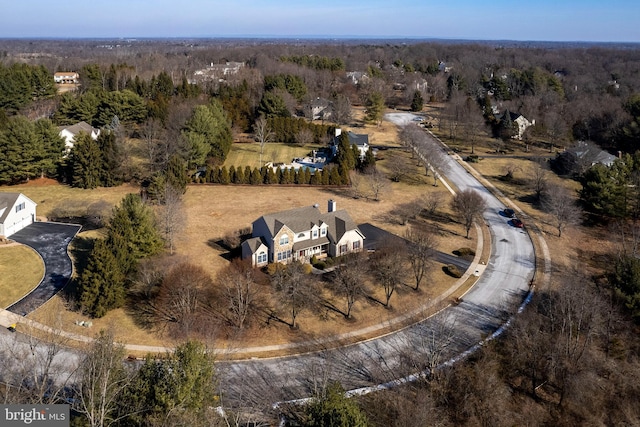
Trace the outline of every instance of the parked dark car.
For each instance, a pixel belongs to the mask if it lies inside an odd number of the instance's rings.
[[[505,208],[503,211],[504,215],[509,218],[514,218],[515,216],[515,212],[513,209],[509,208]]]
[[[515,218],[511,220],[513,226],[519,228],[523,228],[524,226],[523,222],[519,219]]]

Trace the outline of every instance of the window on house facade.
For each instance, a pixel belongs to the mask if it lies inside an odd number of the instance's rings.
[[[352,246],[354,251],[359,250],[360,250],[361,244],[362,243],[358,240],[353,242],[353,246]]]
[[[313,236],[313,238],[317,238],[318,236],[318,230],[316,229],[314,229],[312,234]]]
[[[280,245],[285,245],[289,243],[289,236],[285,234],[280,237]]]
[[[263,252],[261,252],[260,254],[259,252],[257,259],[257,263],[266,263],[267,261],[267,254]]]
[[[23,203],[21,203],[17,205],[16,206],[16,212],[18,212],[26,208],[26,205],[24,201]]]
[[[277,255],[277,261],[282,261],[282,257],[283,253],[282,252],[278,252]]]
[[[321,227],[320,232],[321,237],[325,237],[327,233],[327,229],[326,228],[322,228]]]
[[[348,249],[348,245],[346,244],[342,244],[344,245],[340,245],[339,249],[339,253],[342,254],[347,253]]]

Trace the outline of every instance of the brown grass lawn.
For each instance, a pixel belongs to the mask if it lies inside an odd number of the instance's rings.
[[[40,283],[44,273],[44,265],[39,255],[32,249],[26,246],[18,244],[0,244],[0,307],[5,308],[17,301],[28,293]]]
[[[430,221],[440,235],[440,250],[449,253],[461,247],[476,247],[476,238],[465,239],[462,225],[450,221],[448,202],[450,197],[443,186],[433,187],[432,181],[396,143],[397,133],[394,125],[384,122],[379,126],[366,125],[352,128],[353,132],[370,134],[371,145],[390,147],[385,151],[381,151],[379,165],[382,170],[386,169],[386,159],[393,150],[404,158],[408,168],[413,168],[416,173],[392,184],[382,194],[380,201],[352,198],[348,189],[335,189],[304,187],[191,185],[184,198],[185,227],[176,244],[175,259],[184,259],[202,266],[213,277],[230,262],[219,242],[226,234],[250,226],[253,221],[263,214],[318,203],[322,212],[326,209],[328,199],[337,200],[338,209],[346,209],[357,223],[370,223],[401,236],[408,226],[401,224],[394,212],[399,204],[404,203],[428,192],[441,192],[445,198],[436,221]],[[391,299],[392,309],[385,309],[378,303],[359,302],[353,310],[354,321],[346,322],[341,315],[328,311],[320,313],[304,313],[298,318],[299,330],[292,331],[282,323],[261,321],[240,337],[233,340],[218,337],[216,345],[221,347],[256,346],[312,340],[358,330],[373,325],[384,325],[392,319],[411,310],[427,306],[429,301],[451,286],[456,280],[444,274],[439,264],[434,270],[429,281],[420,292],[415,292],[403,285]],[[74,325],[75,321],[88,319],[68,309],[63,297],[56,297],[32,314],[32,318],[49,323],[54,322],[75,333],[95,334],[102,328],[112,328],[120,340],[124,342],[152,345],[172,345],[172,341],[157,333],[143,329],[125,309],[116,310],[101,319],[93,319],[93,328],[89,329]],[[9,191],[22,191],[39,203],[39,216],[62,204],[83,206],[100,199],[116,204],[127,192],[135,192],[136,188],[124,186],[112,189],[78,190],[58,185],[40,186],[31,183],[23,187],[11,187]],[[257,144],[235,144],[227,163],[238,166],[257,159]],[[290,151],[282,161],[301,155]],[[382,292],[376,291],[375,296],[381,300]],[[361,115],[363,111],[356,111],[356,116]]]
[[[401,225],[393,211],[397,205],[431,191],[445,192],[443,186],[433,187],[432,182],[395,143],[397,136],[395,125],[383,122],[381,126],[361,125],[351,128],[355,132],[369,134],[371,145],[391,147],[380,153],[379,167],[386,170],[386,160],[394,152],[404,157],[408,167],[414,168],[415,174],[391,185],[378,202],[352,198],[348,189],[311,188],[271,186],[267,187],[195,185],[189,187],[184,199],[185,228],[176,244],[175,259],[186,259],[201,266],[213,276],[228,263],[225,251],[218,243],[225,234],[248,226],[262,214],[318,203],[322,211],[326,209],[327,199],[336,199],[339,209],[347,209],[357,223],[371,223],[399,235],[403,234],[407,226]],[[531,161],[496,157],[490,140],[475,148],[481,158],[480,162],[472,165],[526,213],[526,224],[539,226],[551,251],[553,262],[553,285],[557,286],[577,268],[589,274],[597,274],[607,263],[606,253],[613,247],[608,233],[579,226],[570,228],[562,238],[558,238],[550,218],[530,201],[530,189],[525,185]],[[354,309],[354,321],[346,322],[341,315],[328,311],[320,313],[304,313],[298,318],[300,329],[294,332],[282,323],[261,321],[240,337],[233,339],[217,337],[216,345],[220,347],[258,346],[312,340],[358,330],[371,325],[386,325],[392,318],[423,306],[454,282],[438,266],[419,294],[403,286],[391,299],[392,310],[385,309],[378,303],[359,302]],[[88,320],[76,312],[68,310],[63,297],[55,297],[30,317],[52,324],[60,324],[67,330],[78,333],[93,334],[104,328],[112,328],[122,342],[169,346],[175,344],[160,334],[141,328],[126,309],[115,310],[102,319],[93,320],[94,326],[90,330],[73,324],[75,320]],[[38,203],[38,216],[46,216],[57,208],[81,210],[91,203],[104,200],[111,205],[118,202],[126,193],[138,191],[135,187],[125,186],[110,189],[80,190],[37,180],[22,186],[4,187],[0,191],[22,191]],[[440,235],[440,251],[449,252],[464,246],[475,247],[476,239],[466,240],[462,225],[450,221],[449,209],[446,202],[439,212],[440,220],[433,223]],[[258,144],[235,144],[227,164],[237,166],[258,162]],[[292,152],[280,146],[277,161],[288,161],[309,151],[309,147],[290,147]],[[507,166],[515,166],[514,181],[509,183],[499,179],[505,172]],[[561,179],[550,173],[554,184],[577,188],[576,182]],[[515,143],[511,154],[526,154]],[[80,237],[95,237],[99,232],[81,233]],[[465,154],[471,150],[461,142],[458,147]],[[355,109],[356,120],[362,117],[362,109]],[[266,148],[265,157],[271,154]],[[381,298],[380,291],[374,296]]]
[[[69,216],[81,216],[86,215],[87,209],[92,203],[105,202],[110,206],[117,204],[126,194],[139,191],[138,187],[131,185],[125,185],[109,188],[102,188],[94,190],[86,190],[58,184],[55,180],[45,179],[35,179],[25,184],[10,186],[0,187],[0,191],[9,192],[21,192],[37,203],[37,218],[48,218],[59,213]]]

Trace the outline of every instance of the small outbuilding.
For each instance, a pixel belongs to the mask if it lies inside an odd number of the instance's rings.
[[[35,222],[36,214],[36,203],[22,193],[10,193],[0,192],[0,236],[7,238],[31,224]]]

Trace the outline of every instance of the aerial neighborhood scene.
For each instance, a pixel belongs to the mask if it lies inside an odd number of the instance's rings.
[[[270,0],[239,5],[192,0],[176,4],[112,1],[108,7],[73,0],[65,8],[65,20],[54,19],[49,4],[38,0],[2,6],[0,27],[0,426],[343,426],[347,427],[496,426],[640,426],[640,95],[640,5],[624,0],[614,6],[590,2],[541,3],[535,7],[504,2],[481,6],[471,1],[288,3]]]

